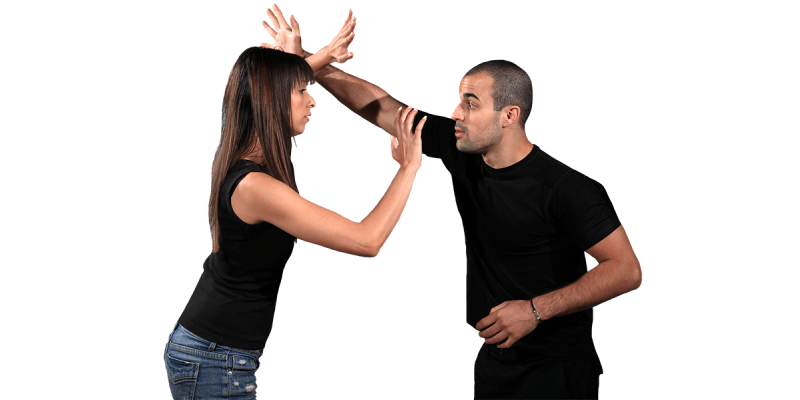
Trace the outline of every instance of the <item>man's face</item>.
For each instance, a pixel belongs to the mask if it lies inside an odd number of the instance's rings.
[[[456,122],[455,132],[457,149],[462,152],[476,154],[484,154],[502,139],[502,132],[500,124],[500,112],[493,109],[492,88],[494,81],[492,77],[484,73],[465,76],[461,81],[459,91],[460,102],[451,116]]]

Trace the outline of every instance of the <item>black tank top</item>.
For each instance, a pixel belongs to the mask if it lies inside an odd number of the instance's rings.
[[[180,324],[193,333],[211,342],[230,347],[252,350],[262,349],[271,331],[278,291],[285,265],[293,250],[295,238],[272,224],[265,222],[253,225],[247,224],[236,216],[231,205],[231,196],[240,180],[250,172],[263,173],[256,163],[245,160],[236,162],[228,173],[222,186],[219,197],[220,247],[219,252],[210,254],[203,265],[204,270],[190,299],[179,320]]]

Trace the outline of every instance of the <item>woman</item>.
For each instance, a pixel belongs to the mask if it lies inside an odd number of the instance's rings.
[[[291,162],[291,137],[302,134],[315,103],[305,88],[313,79],[314,71],[335,60],[342,62],[352,56],[346,49],[352,40],[355,21],[350,17],[330,45],[308,59],[273,49],[252,47],[242,53],[232,69],[224,95],[221,140],[213,164],[209,216],[214,249],[204,264],[204,271],[167,345],[164,356],[171,391],[174,399],[255,398],[255,372],[272,325],[277,293],[283,270],[297,238],[343,252],[364,256],[375,256],[396,224],[405,205],[421,160],[421,121],[413,135],[411,131],[416,110],[398,110],[395,123],[399,142],[392,144],[392,156],[401,165],[387,192],[370,214],[358,224],[303,199],[298,193]]]

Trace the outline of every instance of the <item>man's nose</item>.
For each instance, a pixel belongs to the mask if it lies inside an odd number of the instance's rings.
[[[459,120],[463,121],[463,113],[461,110],[461,109],[460,105],[456,107],[451,117],[451,118],[455,120]]]

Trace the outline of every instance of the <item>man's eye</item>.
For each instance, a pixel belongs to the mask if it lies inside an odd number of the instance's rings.
[[[468,102],[469,109],[470,108],[474,108],[475,106],[472,102]]]

